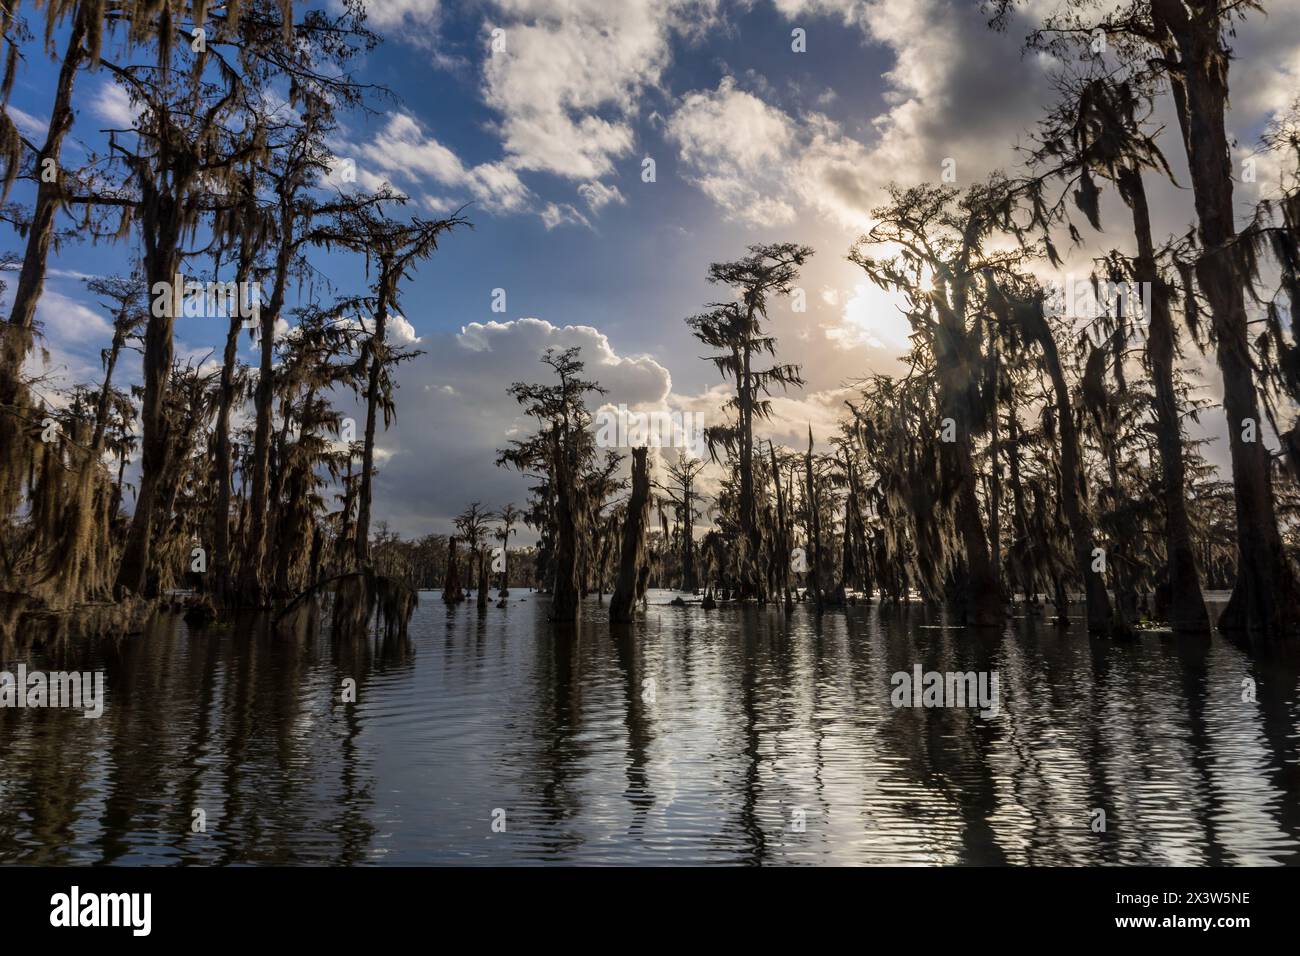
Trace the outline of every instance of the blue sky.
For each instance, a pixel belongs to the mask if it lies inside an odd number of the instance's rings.
[[[346,116],[334,152],[356,164],[358,187],[389,181],[425,216],[466,203],[475,228],[451,235],[403,292],[403,311],[424,355],[401,370],[397,425],[382,438],[375,515],[410,533],[445,529],[448,517],[476,498],[491,508],[525,498],[522,479],[493,467],[493,450],[527,427],[504,390],[514,379],[539,377],[538,354],[548,345],[579,344],[613,403],[715,413],[727,394],[682,320],[720,295],[704,281],[708,262],[739,256],[749,243],[786,240],[810,244],[817,252],[801,280],[807,312],[775,304],[770,322],[786,360],[802,364],[807,387],[777,402],[772,437],[794,444],[811,423],[820,439],[830,435],[852,380],[895,367],[907,333],[888,296],[869,286],[844,257],[889,183],[937,180],[943,158],[956,159],[959,185],[1015,163],[1014,149],[1050,100],[1050,60],[1020,55],[1026,20],[999,36],[986,29],[973,0],[463,0],[373,0],[370,23],[385,39],[363,66],[362,77],[394,91],[374,117]],[[53,361],[51,382],[95,379],[109,327],[77,276],[121,271],[139,240],[112,245],[68,244],[56,255],[41,315]],[[1247,149],[1264,121],[1300,90],[1300,8],[1277,6],[1268,19],[1251,17],[1237,37],[1232,125]],[[56,65],[35,44],[21,68],[10,111],[29,138],[43,136]],[[80,76],[75,136],[90,145],[127,104],[105,74]],[[1158,231],[1183,232],[1192,214],[1189,194],[1171,187],[1153,190]],[[221,323],[187,318],[177,324],[178,352],[200,358],[220,345]],[[313,260],[346,293],[362,280],[360,263],[347,255],[318,255]],[[1269,186],[1267,169],[1259,185],[1238,191],[1243,209]],[[506,313],[490,311],[496,288],[506,290]],[[641,181],[644,158],[655,159],[656,182]],[[791,50],[794,29],[805,31],[806,53]],[[1178,171],[1178,146],[1168,135],[1165,148]],[[1119,234],[1095,239],[1102,248],[1125,242]],[[505,50],[491,50],[493,30],[503,31]],[[244,338],[243,359],[255,362],[254,345]],[[4,249],[20,252],[22,243],[10,233]]]

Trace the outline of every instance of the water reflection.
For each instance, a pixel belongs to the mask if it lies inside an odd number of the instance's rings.
[[[338,641],[309,627],[284,636],[260,621],[192,633],[176,617],[160,617],[140,636],[42,648],[2,647],[5,669],[105,670],[108,705],[98,721],[71,710],[0,710],[0,861],[28,863],[580,863],[1271,864],[1300,861],[1300,767],[1296,652],[1150,634],[1128,644],[1097,640],[1031,616],[1015,618],[1000,637],[964,632],[930,609],[858,607],[817,620],[801,606],[788,622],[777,608],[676,608],[654,592],[645,620],[611,629],[594,602],[582,626],[559,631],[546,622],[544,600],[516,593],[507,609],[447,608],[427,595],[404,641],[373,636]],[[890,676],[918,665],[935,671],[993,671],[1000,675],[1000,712],[984,718],[971,708],[893,708]],[[356,704],[342,700],[347,681],[355,681]],[[1105,811],[1105,832],[1091,828],[1097,809]],[[1255,700],[1242,700],[1245,679],[1254,681]],[[195,810],[205,814],[206,832],[195,832]]]

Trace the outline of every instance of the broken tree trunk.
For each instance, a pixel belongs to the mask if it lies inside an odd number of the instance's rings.
[[[649,505],[650,486],[646,447],[632,449],[632,487],[623,524],[617,581],[610,601],[609,616],[611,622],[625,622],[632,620],[632,611],[640,592],[641,568],[643,562],[645,529]]]
[[[481,613],[487,609],[489,585],[488,576],[488,567],[483,549],[479,548],[477,553],[478,563],[478,578],[477,607]]]
[[[443,601],[448,604],[454,604],[463,599],[463,593],[461,589],[457,555],[456,550],[456,537],[450,537],[448,545],[448,555],[447,568],[444,578]]]

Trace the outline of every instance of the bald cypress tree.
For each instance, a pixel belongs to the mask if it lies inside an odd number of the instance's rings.
[[[715,461],[720,448],[735,460],[739,481],[736,501],[743,556],[740,581],[742,595],[765,599],[765,578],[760,569],[765,550],[759,523],[755,482],[754,423],[771,418],[770,394],[778,387],[783,390],[803,385],[799,366],[777,363],[764,368],[755,367],[764,354],[775,358],[777,341],[763,329],[772,298],[791,294],[800,269],[814,253],[809,247],[788,243],[749,246],[748,255],[738,260],[711,264],[708,273],[708,281],[731,289],[736,299],[711,305],[707,311],[686,319],[695,337],[716,352],[707,357],[724,377],[735,383],[736,395],[723,406],[735,416],[731,422],[706,428],[705,439]]]
[[[547,516],[553,528],[549,536],[554,545],[550,557],[551,618],[558,622],[573,622],[580,616],[581,579],[579,569],[581,538],[589,534],[587,520],[589,513],[581,477],[596,453],[590,412],[585,401],[588,394],[605,394],[605,388],[584,377],[585,365],[576,346],[559,352],[549,347],[540,360],[556,374],[557,382],[536,384],[516,382],[508,390],[528,415],[538,422],[538,432],[527,439],[511,441],[510,446],[498,452],[497,465],[512,467],[532,476],[545,478],[544,491],[551,497]]]
[[[907,189],[890,188],[890,202],[872,212],[878,223],[854,245],[849,256],[877,286],[903,294],[908,302],[908,318],[919,334],[918,345],[933,362],[939,418],[926,424],[940,439],[937,446],[943,479],[943,506],[951,509],[962,558],[957,571],[958,611],[966,622],[980,626],[997,626],[1004,616],[1003,599],[979,507],[974,452],[976,439],[987,431],[995,413],[993,397],[983,386],[988,377],[980,342],[997,274],[1011,275],[1021,257],[1014,253],[992,252],[988,249],[1014,196],[1014,185],[996,177],[962,194],[952,187],[918,186]]]
[[[1248,289],[1256,278],[1256,251],[1250,243],[1239,242],[1233,198],[1233,169],[1226,124],[1231,56],[1226,39],[1238,19],[1262,8],[1256,0],[1144,0],[1114,6],[1077,2],[1064,5],[1028,37],[1029,46],[1066,55],[1089,55],[1096,37],[1105,38],[1107,53],[1130,69],[1157,69],[1173,99],[1191,179],[1200,249],[1188,274],[1208,304],[1218,363],[1222,375],[1235,500],[1237,567],[1231,598],[1218,623],[1223,629],[1276,635],[1300,628],[1300,585],[1282,544],[1270,470],[1270,454],[1260,437],[1262,422],[1247,308]],[[993,24],[1002,26],[1018,0],[995,0]]]
[[[1170,622],[1176,630],[1207,631],[1209,623],[1192,546],[1190,520],[1188,515],[1181,411],[1175,381],[1178,334],[1173,322],[1170,286],[1162,273],[1153,236],[1144,175],[1148,170],[1170,176],[1169,169],[1152,135],[1143,126],[1151,108],[1150,95],[1139,81],[1117,81],[1101,76],[1065,85],[1066,97],[1043,124],[1042,143],[1035,156],[1040,165],[1055,164],[1053,172],[1079,184],[1076,200],[1093,227],[1100,228],[1095,175],[1115,184],[1131,215],[1137,255],[1126,263],[1129,278],[1144,295],[1127,299],[1143,303],[1149,311],[1145,356],[1155,390],[1154,412],[1160,455]],[[1127,340],[1126,316],[1120,313],[1114,333],[1119,344]]]

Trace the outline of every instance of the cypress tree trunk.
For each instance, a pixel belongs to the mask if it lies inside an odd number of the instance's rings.
[[[684,591],[694,592],[698,586],[698,579],[695,564],[693,533],[693,511],[692,502],[693,498],[691,484],[686,482],[683,489],[684,516],[682,524],[682,577],[681,586]]]
[[[387,297],[382,291],[375,317],[375,325],[371,340],[371,360],[367,393],[367,412],[358,504],[358,513],[355,543],[355,558],[359,569],[369,565],[370,557],[369,527],[371,510],[372,486],[376,422],[382,368],[388,303]]]
[[[977,476],[973,460],[973,439],[971,428],[969,369],[978,364],[978,354],[967,355],[972,349],[963,319],[945,303],[942,291],[931,295],[939,316],[941,333],[935,339],[935,359],[940,371],[938,384],[940,412],[956,424],[955,441],[940,443],[940,458],[943,474],[956,490],[955,523],[962,540],[965,563],[964,577],[960,584],[960,613],[964,622],[979,627],[999,627],[1004,619],[1004,609],[989,554],[988,542],[980,514],[977,492]]]
[[[115,590],[119,595],[126,591],[144,595],[148,590],[152,540],[160,481],[170,459],[170,446],[164,404],[173,362],[173,331],[175,315],[180,312],[184,291],[179,273],[180,253],[181,212],[175,197],[154,192],[146,180],[141,231],[145,245],[144,262],[151,292],[155,297],[146,329],[142,362],[144,385],[141,413],[142,472],[134,510],[115,584]],[[170,300],[165,306],[159,301],[160,289],[171,289]]]
[[[1084,583],[1087,625],[1090,632],[1103,633],[1110,627],[1110,603],[1102,575],[1092,571],[1093,535],[1083,511],[1084,483],[1079,444],[1066,383],[1055,344],[1043,318],[1041,301],[1020,306],[1019,310],[1035,310],[1031,313],[1022,313],[1033,337],[1039,342],[1053,387],[1061,442],[1061,501],[1071,533],[1078,569]],[[1063,586],[1058,578],[1056,590],[1058,616],[1062,615]]]
[[[124,311],[118,317],[105,365],[105,375],[97,402],[91,446],[97,457],[103,448],[104,436],[108,422],[112,380],[121,350],[125,343],[126,333],[126,315]]]
[[[1002,585],[1001,511],[1002,490],[1001,485],[1001,449],[1000,426],[997,410],[999,398],[1000,370],[1000,357],[996,332],[991,327],[989,343],[991,388],[993,408],[991,419],[990,466],[989,488],[990,494],[990,525],[989,536],[991,551],[991,570],[1000,594]]]
[[[448,544],[448,556],[443,585],[443,601],[448,604],[455,604],[463,599],[463,594],[461,589],[455,537],[450,537]]]
[[[773,445],[769,440],[769,450],[777,507],[777,544],[778,574],[784,608],[787,614],[792,611],[792,600],[789,577],[790,569],[790,538],[787,518],[785,497],[782,492],[781,475]]]
[[[1121,538],[1115,542],[1113,559],[1107,563],[1114,585],[1114,600],[1111,630],[1112,636],[1126,636],[1131,634],[1129,614],[1136,604],[1136,596],[1128,579],[1127,570],[1130,566],[1129,552],[1125,541]],[[1120,482],[1117,451],[1114,446],[1115,435],[1106,436],[1108,475],[1112,489],[1119,490]]]
[[[1278,527],[1252,365],[1242,271],[1236,267],[1232,249],[1235,233],[1231,158],[1224,127],[1229,53],[1224,47],[1222,17],[1198,11],[1193,17],[1180,0],[1153,0],[1153,13],[1172,39],[1180,65],[1175,81],[1201,239],[1205,251],[1196,264],[1198,284],[1209,302],[1217,344],[1217,358],[1222,374],[1234,484],[1238,561],[1232,596],[1218,623],[1221,628],[1279,634],[1300,625],[1300,589],[1283,547]],[[1253,429],[1253,441],[1245,437],[1248,422]]]
[[[650,485],[646,447],[632,449],[632,486],[622,529],[618,574],[609,607],[610,622],[626,622],[632,620],[634,606],[639,595],[643,560],[646,519],[649,507]]]
[[[263,569],[265,561],[267,533],[272,402],[273,396],[274,329],[284,302],[292,251],[291,239],[292,217],[282,198],[281,227],[284,232],[281,237],[271,295],[267,307],[260,313],[260,358],[258,382],[254,397],[255,419],[249,531],[246,541],[240,577],[241,600],[252,605],[261,605],[265,596]]]
[[[808,526],[812,554],[807,588],[812,594],[816,612],[819,616],[823,611],[822,580],[822,553],[820,529],[820,519],[813,464],[813,436],[809,426],[809,442],[805,460],[806,505],[809,512]]]
[[[479,611],[482,612],[486,610],[488,603],[488,593],[489,587],[487,563],[485,559],[485,552],[483,548],[477,548],[478,566],[478,587],[476,603]]]
[[[22,367],[32,343],[32,331],[36,309],[42,294],[56,215],[62,201],[63,187],[59,166],[62,144],[74,120],[72,99],[77,70],[87,54],[83,46],[86,26],[79,10],[74,17],[58,78],[45,144],[35,158],[35,171],[38,181],[35,205],[8,323],[0,328],[0,444],[12,470],[0,478],[0,518],[7,519],[18,506],[21,484],[20,472],[27,455],[19,449],[32,447],[27,425],[20,420],[20,409],[28,404],[27,390],[22,382]],[[51,161],[56,174],[51,181],[46,178],[46,161]]]
[[[742,534],[745,545],[744,565],[740,568],[741,595],[755,597],[761,600],[764,596],[761,576],[758,572],[761,549],[761,538],[757,523],[757,514],[753,476],[752,430],[753,426],[753,405],[756,390],[751,381],[751,349],[746,344],[742,357],[742,372],[737,381],[740,414],[739,457],[739,469],[740,484],[738,501]],[[748,324],[753,324],[753,306],[748,309]]]
[[[562,427],[558,422],[552,431],[550,441],[556,479],[556,524],[557,540],[554,558],[554,578],[551,616],[554,621],[568,622],[577,620],[580,613],[580,605],[577,574],[576,516],[572,497],[574,493],[573,466],[568,445],[571,436],[565,434],[562,444],[559,433]]]
[[[955,442],[942,444],[949,459],[949,467],[957,483],[957,496],[955,514],[957,529],[963,541],[966,566],[962,597],[962,613],[967,622],[980,627],[1000,625],[1003,619],[1003,610],[997,582],[989,555],[988,544],[981,518],[976,488],[976,474],[973,461],[973,443],[968,429],[959,427]]]
[[[1169,591],[1169,622],[1176,631],[1208,631],[1209,621],[1193,550],[1190,521],[1187,510],[1181,422],[1174,382],[1175,331],[1171,315],[1168,288],[1162,280],[1156,262],[1146,193],[1141,173],[1127,167],[1120,173],[1119,186],[1131,208],[1138,253],[1135,262],[1135,279],[1149,290],[1150,320],[1146,353],[1153,378],[1158,446],[1161,459],[1161,489],[1166,519],[1165,530]]]
[[[1018,418],[1014,406],[1009,410],[1008,425],[1008,459],[1012,494],[1014,531],[1017,540],[1023,542],[1028,540],[1028,529],[1024,498],[1024,492],[1020,474],[1020,454]],[[1036,587],[1022,555],[1017,554],[1014,559],[1024,601],[1032,604],[1037,595]]]
[[[212,568],[217,603],[222,606],[229,605],[233,584],[230,561],[230,518],[232,453],[229,435],[229,422],[235,395],[235,374],[239,333],[242,326],[242,318],[236,314],[230,317],[223,355],[214,438],[214,462],[212,511],[209,518],[213,557]],[[237,277],[241,291],[248,274],[247,263],[242,258]]]
[[[34,210],[23,262],[16,287],[9,322],[22,329],[31,328],[36,308],[42,293],[49,250],[52,242],[54,221],[62,196],[62,183],[58,176],[52,181],[46,181],[42,175],[44,160],[52,160],[56,170],[61,156],[62,144],[73,122],[72,99],[77,70],[87,54],[83,45],[85,30],[82,16],[78,14],[74,18],[58,79],[46,142],[36,160],[36,170],[39,180]]]
[[[867,601],[871,600],[871,592],[864,540],[864,525],[859,502],[857,474],[847,446],[843,448],[845,473],[847,480],[847,493],[845,505],[841,584],[839,590],[844,593],[849,589],[866,592]]]

